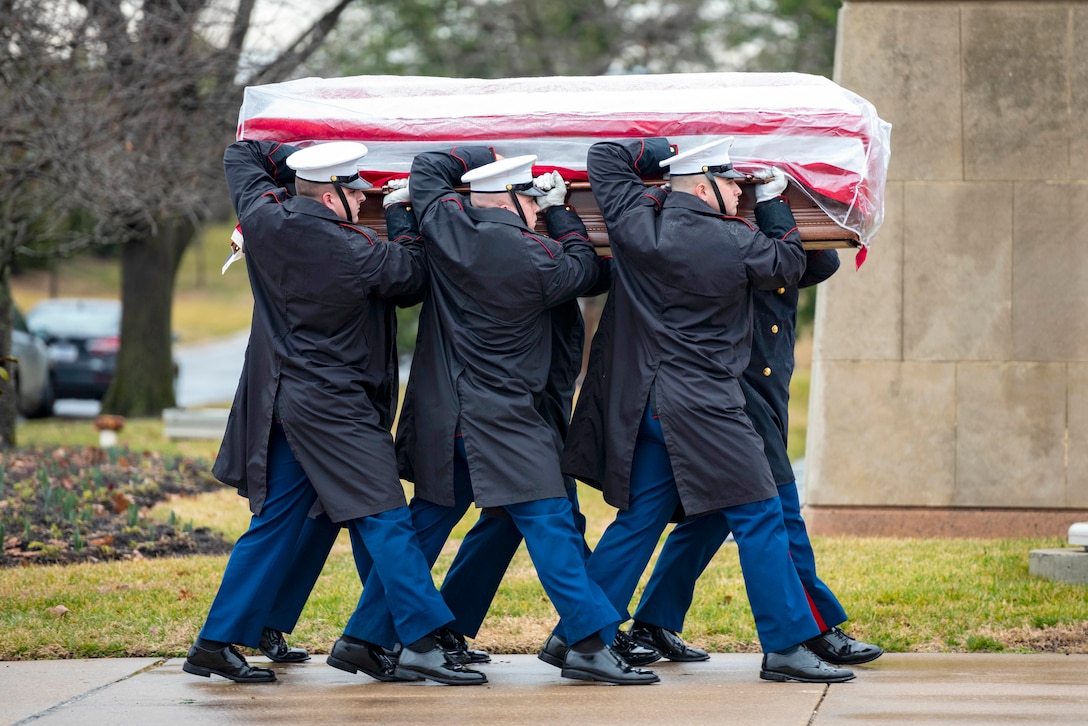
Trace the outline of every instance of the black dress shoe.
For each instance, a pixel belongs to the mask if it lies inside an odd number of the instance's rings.
[[[352,673],[360,671],[382,682],[421,680],[418,676],[411,675],[403,676],[397,673],[395,658],[389,656],[389,652],[379,646],[352,638],[348,640],[346,636],[337,640],[326,660],[327,665]]]
[[[396,674],[406,678],[421,677],[449,685],[477,685],[487,683],[487,678],[483,673],[466,668],[463,664],[451,660],[446,651],[438,644],[432,649],[421,653],[405,648],[400,651]]]
[[[629,665],[637,667],[651,664],[661,659],[661,654],[655,649],[647,647],[637,642],[625,631],[618,630],[612,646],[613,650]]]
[[[847,635],[839,627],[835,627],[817,637],[805,642],[805,645],[824,661],[837,665],[854,665],[870,662],[881,656],[884,652],[881,647],[856,640]]]
[[[837,683],[852,680],[855,676],[851,670],[834,667],[825,662],[801,644],[792,654],[768,653],[764,655],[760,676],[763,680],[780,681],[796,681],[812,683]]]
[[[709,654],[705,650],[688,646],[676,633],[662,627],[641,623],[634,621],[629,631],[630,638],[642,646],[655,650],[662,657],[671,661],[686,662],[704,661],[709,659]]]
[[[213,673],[240,683],[250,683],[271,682],[277,680],[272,669],[251,667],[232,644],[221,649],[215,650],[204,649],[194,644],[189,650],[183,667],[184,671],[197,676],[208,677]]]
[[[645,685],[659,682],[659,677],[652,671],[630,667],[610,646],[606,646],[589,653],[582,653],[568,648],[563,664],[561,673],[562,677],[577,680],[606,682],[621,685]]]
[[[285,641],[280,631],[267,627],[263,629],[259,644],[259,650],[267,657],[274,662],[281,663],[296,663],[310,660],[310,655],[305,649],[289,647]]]
[[[440,647],[446,650],[451,660],[463,664],[491,663],[491,659],[486,651],[469,648],[464,635],[443,627],[435,631],[435,637]]]
[[[564,639],[553,632],[546,641],[542,649],[538,654],[538,658],[548,664],[558,668],[563,668],[564,660],[569,649],[568,645]]]

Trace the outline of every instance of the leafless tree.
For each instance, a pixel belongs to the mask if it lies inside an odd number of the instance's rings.
[[[129,415],[156,415],[173,403],[170,321],[174,278],[183,253],[210,209],[221,209],[225,198],[220,163],[221,150],[232,138],[243,84],[280,81],[303,65],[323,73],[414,73],[470,76],[553,75],[736,69],[803,70],[774,43],[816,37],[803,24],[812,19],[824,46],[840,0],[556,0],[545,4],[498,0],[369,0],[355,9],[359,22],[339,32],[339,42],[312,61],[354,0],[325,0],[330,7],[307,28],[283,27],[284,47],[258,62],[241,54],[254,26],[255,0],[0,0],[0,360],[10,344],[10,267],[15,254],[64,256],[101,243],[122,243],[122,343],[115,382],[103,403],[104,410]],[[14,441],[14,396],[0,396],[0,445]],[[830,54],[805,47],[806,59]],[[794,22],[775,22],[775,12]]]
[[[242,56],[257,0],[0,0],[0,118],[5,119],[0,132],[0,359],[10,344],[10,268],[15,254],[61,255],[106,242],[121,244],[123,316],[117,373],[102,410],[133,416],[156,415],[174,403],[170,321],[174,280],[181,257],[210,208],[223,208],[222,148],[232,140],[245,81],[281,81],[318,48],[352,0],[337,0],[308,28],[284,27],[281,34],[291,40],[272,57],[257,65]],[[13,396],[0,396],[0,445],[13,442]]]

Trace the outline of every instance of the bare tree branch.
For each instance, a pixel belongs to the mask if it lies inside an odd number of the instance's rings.
[[[339,0],[335,6],[329,10],[320,18],[290,46],[275,59],[256,72],[251,80],[251,84],[257,84],[280,80],[293,70],[308,60],[321,45],[329,34],[335,27],[342,13],[354,0]]]
[[[115,385],[103,402],[104,409],[132,415],[154,415],[173,402],[169,328],[174,276],[183,251],[211,209],[223,209],[222,148],[233,139],[235,114],[242,90],[237,80],[241,51],[250,32],[256,0],[242,0],[216,17],[208,15],[211,0],[0,0],[0,118],[5,119],[0,131],[0,280],[18,255],[27,258],[66,257],[103,244],[120,244],[122,260],[122,342]],[[340,0],[260,72],[260,78],[280,80],[317,50],[352,0]],[[5,321],[0,320],[0,336],[9,335]]]
[[[234,84],[234,77],[238,70],[238,64],[242,48],[251,26],[251,20],[256,0],[240,0],[238,8],[234,16],[227,42],[221,53],[219,72],[216,83],[217,89],[226,89]]]

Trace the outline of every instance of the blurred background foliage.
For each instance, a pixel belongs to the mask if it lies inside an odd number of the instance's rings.
[[[507,77],[727,71],[812,73],[832,77],[837,15],[842,0],[673,0],[669,2],[620,2],[616,0],[553,0],[547,3],[525,3],[506,0],[375,0],[346,10],[336,30],[306,66],[316,76],[393,74],[450,77]],[[399,311],[401,351],[413,350],[418,307]],[[798,313],[799,334],[809,333],[814,316],[816,288],[802,290]]]
[[[0,155],[0,360],[10,353],[11,276],[57,270],[57,260],[113,260],[120,269],[117,295],[125,306],[117,373],[102,410],[130,416],[154,416],[173,404],[171,347],[174,298],[185,253],[209,225],[233,225],[221,169],[221,150],[231,139],[243,87],[311,75],[415,74],[454,77],[494,77],[719,71],[791,71],[832,75],[836,19],[841,0],[554,0],[542,4],[509,0],[329,0],[304,6],[287,0],[241,0],[237,3],[161,0],[0,0],[4,23],[0,23],[0,116],[6,120]],[[0,447],[14,443],[13,396],[0,396]],[[401,313],[401,344],[406,351],[414,344],[414,310]],[[810,318],[811,298],[802,304],[803,319]],[[48,295],[58,294],[54,277]]]

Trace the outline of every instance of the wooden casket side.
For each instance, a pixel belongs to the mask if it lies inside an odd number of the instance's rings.
[[[791,183],[785,191],[795,218],[803,244],[806,249],[854,248],[859,246],[858,236],[853,232],[839,226],[807,195]],[[591,240],[600,254],[608,254],[609,244],[607,228],[587,183],[574,183],[571,187],[567,200],[579,214],[586,226]],[[359,223],[377,230],[384,240],[387,236],[382,203],[383,193],[379,188],[367,193]],[[747,189],[741,199],[739,215],[755,224],[752,195]],[[545,229],[542,218],[538,225],[538,230],[543,233]]]

